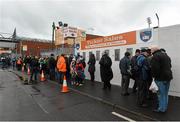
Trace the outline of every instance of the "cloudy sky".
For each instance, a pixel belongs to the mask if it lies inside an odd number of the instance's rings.
[[[52,24],[53,20],[58,25],[58,21],[62,21],[70,26],[74,26],[85,29],[87,33],[103,35],[108,35],[121,33],[141,29],[149,27],[146,20],[147,17],[151,17],[152,22],[151,26],[157,26],[157,19],[154,13],[158,13],[160,20],[160,26],[162,27],[176,24],[180,24],[180,0],[0,0],[0,32],[12,33],[14,28],[16,27],[18,36],[21,36],[37,38],[51,39],[52,31]]]

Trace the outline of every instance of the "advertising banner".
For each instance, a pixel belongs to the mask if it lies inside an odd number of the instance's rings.
[[[117,34],[115,35],[102,37],[94,39],[83,41],[81,43],[81,50],[91,49],[100,48],[108,47],[119,46],[127,45],[136,44],[136,31],[132,31],[132,32],[123,33],[121,34]]]
[[[23,51],[27,51],[27,45],[23,45]]]
[[[137,36],[137,43],[146,43],[154,41],[153,40],[153,29],[151,28],[147,28],[149,29],[138,30],[137,33],[136,38]]]
[[[64,38],[69,37],[77,37],[77,28],[73,27],[64,27]]]

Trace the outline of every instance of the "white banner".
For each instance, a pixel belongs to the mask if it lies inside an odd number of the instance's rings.
[[[77,37],[77,28],[73,27],[64,27],[64,38],[69,37]]]

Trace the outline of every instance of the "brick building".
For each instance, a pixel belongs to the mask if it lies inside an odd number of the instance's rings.
[[[40,56],[40,52],[44,50],[50,50],[55,48],[55,45],[51,43],[53,42],[50,40],[30,39],[30,38],[28,39],[20,39],[18,44],[16,46],[16,50],[17,54],[24,56],[26,55],[39,56]]]

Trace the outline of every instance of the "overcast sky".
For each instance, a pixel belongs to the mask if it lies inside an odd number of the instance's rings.
[[[151,26],[157,26],[157,19],[154,13],[158,13],[160,20],[160,27],[177,24],[180,24],[180,0],[0,0],[0,32],[12,33],[14,28],[16,27],[18,36],[21,36],[37,38],[52,39],[52,22],[54,21],[57,26],[58,21],[62,21],[70,26],[78,27],[87,30],[87,33],[103,35],[103,36],[121,33],[141,29],[149,27],[146,20],[147,17],[151,17],[152,22]],[[88,28],[94,28],[92,29]]]

